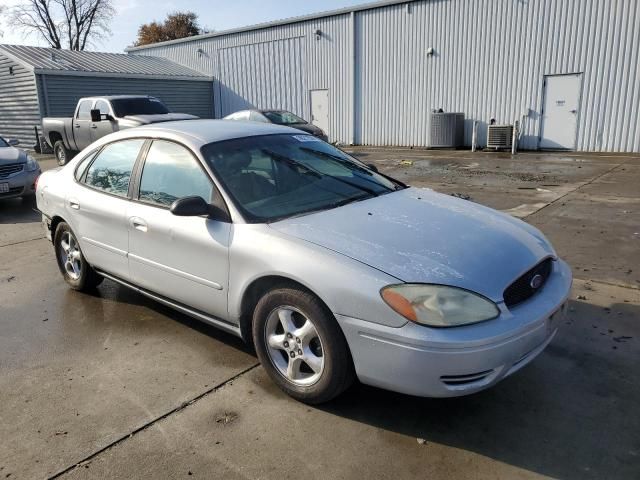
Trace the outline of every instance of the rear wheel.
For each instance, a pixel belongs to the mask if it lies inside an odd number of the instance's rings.
[[[81,251],[80,246],[75,235],[67,223],[61,222],[57,226],[54,238],[54,245],[57,262],[64,279],[73,289],[81,291],[87,291],[93,289],[103,281],[103,277],[100,275],[88,264]]]
[[[259,359],[270,376],[281,389],[294,398],[309,404],[317,404],[331,400],[350,386],[355,376],[352,362],[346,341],[334,317],[315,296],[308,292],[292,288],[280,288],[267,293],[258,303],[254,312],[253,325],[253,339]]]
[[[62,140],[59,140],[54,143],[53,149],[58,165],[63,166],[70,160],[74,157],[73,152],[67,148]]]

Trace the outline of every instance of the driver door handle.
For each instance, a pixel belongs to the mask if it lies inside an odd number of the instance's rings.
[[[74,199],[69,199],[68,201],[70,208],[72,208],[78,210],[80,209],[80,206],[78,200]]]
[[[148,226],[147,228],[147,224],[142,218],[138,217],[131,217],[130,219],[130,223],[133,228],[142,232],[147,232]]]

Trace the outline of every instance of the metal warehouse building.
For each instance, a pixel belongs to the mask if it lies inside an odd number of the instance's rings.
[[[130,49],[129,54],[163,57],[214,78],[212,97],[217,118],[246,107],[289,109],[327,129],[331,140],[351,144],[415,146],[429,146],[430,111],[465,112],[465,144],[470,145],[472,120],[480,121],[479,140],[484,143],[487,122],[493,117],[499,123],[522,122],[521,149],[562,148],[584,151],[640,152],[640,3],[636,0],[428,0],[420,1],[389,1]]]
[[[211,77],[162,58],[140,57],[122,54],[79,52],[46,48],[6,45],[0,45],[0,134],[8,138],[18,138],[23,146],[33,146],[36,142],[34,126],[40,125],[42,116],[72,117],[78,100],[83,96],[129,94],[152,95],[162,99],[172,110],[207,117],[212,117]]]

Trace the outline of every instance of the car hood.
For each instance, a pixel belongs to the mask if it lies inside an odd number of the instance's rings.
[[[181,113],[170,113],[166,114],[142,115],[128,115],[122,118],[140,123],[141,125],[155,123],[166,122],[170,121],[183,120],[198,119],[199,117],[193,115]]]
[[[437,193],[428,189],[410,188],[337,208],[273,223],[271,227],[282,233],[319,245],[359,261],[405,282],[444,284],[464,288],[481,294],[497,302],[502,301],[504,289],[525,272],[546,257],[555,256],[553,248],[537,229],[508,215],[468,201]]]
[[[17,148],[11,147],[0,147],[0,165],[7,164],[22,162],[26,162],[26,154],[21,150]]]

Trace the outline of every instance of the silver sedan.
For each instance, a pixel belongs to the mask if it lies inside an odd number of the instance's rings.
[[[199,120],[142,127],[112,134],[91,145],[61,170],[45,172],[37,184],[37,202],[63,278],[75,290],[90,290],[107,278],[251,342],[268,374],[286,393],[309,404],[327,401],[344,391],[353,380],[413,395],[443,397],[468,394],[487,388],[526,365],[552,341],[564,311],[572,280],[571,271],[540,232],[526,223],[474,203],[402,184],[315,137],[288,127],[244,122]]]

